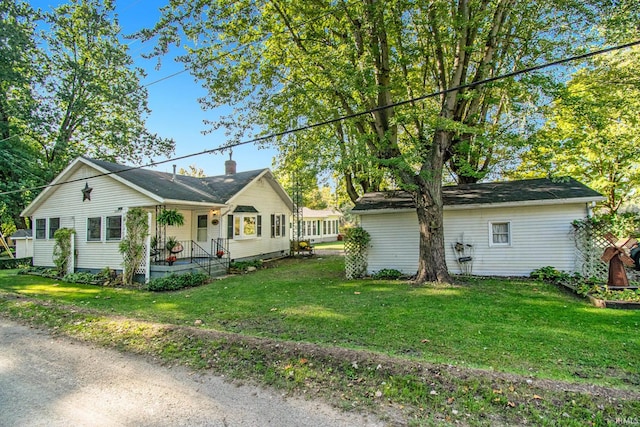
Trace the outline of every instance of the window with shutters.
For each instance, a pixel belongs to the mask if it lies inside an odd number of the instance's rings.
[[[37,239],[46,239],[46,219],[42,218],[38,218],[37,220],[36,218],[35,237]]]
[[[122,236],[122,216],[118,215],[119,216],[112,216],[106,217],[106,240],[121,240]]]
[[[269,217],[271,218],[271,238],[282,237],[286,237],[286,216],[283,214],[273,214]]]
[[[93,217],[87,219],[87,241],[101,241],[102,221],[101,217]]]
[[[56,218],[49,218],[49,233],[48,235],[49,239],[54,239],[54,235],[56,231],[60,228],[60,218],[58,217]]]
[[[229,230],[228,237],[234,239],[253,238],[261,236],[261,215],[251,214],[236,214],[234,215],[229,215],[228,219],[231,225]]]

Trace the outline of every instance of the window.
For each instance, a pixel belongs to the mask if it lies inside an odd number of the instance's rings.
[[[200,242],[206,242],[207,238],[208,216],[209,215],[198,215],[197,218],[197,241]]]
[[[87,218],[87,241],[101,241],[101,217]]]
[[[245,237],[249,236],[253,236],[257,234],[257,221],[256,216],[244,216],[243,219],[243,228],[242,233]]]
[[[49,236],[48,234],[49,239],[53,239],[54,237],[55,232],[60,228],[60,218],[49,218]]]
[[[46,219],[42,218],[38,219],[36,219],[36,223],[35,238],[38,239],[45,239],[46,237]]]
[[[106,218],[106,240],[120,240],[122,237],[122,216],[111,216]]]
[[[271,214],[271,237],[273,238],[278,237],[282,237],[286,236],[286,216],[281,214]]]
[[[229,238],[244,238],[259,237],[261,234],[261,215],[244,215],[229,215],[228,221],[230,221]]]
[[[511,243],[510,226],[510,222],[495,222],[489,223],[490,233],[490,246],[509,246]]]

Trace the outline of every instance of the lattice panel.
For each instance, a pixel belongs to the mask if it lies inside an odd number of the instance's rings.
[[[136,267],[135,272],[134,274],[139,275],[145,275],[146,273],[146,269],[148,261],[149,263],[149,259],[147,256],[143,256],[140,262],[139,263]],[[124,253],[123,255],[124,263],[122,264],[128,264],[129,258],[128,253]],[[143,244],[143,253],[147,254],[147,249],[146,244]]]
[[[612,245],[604,236],[610,229],[608,225],[604,224],[581,223],[575,224],[573,232],[576,246],[576,258],[580,272],[583,277],[592,277],[607,281],[609,265],[600,259],[606,248]],[[626,271],[630,280],[638,280],[640,276],[637,271],[627,268]]]
[[[345,243],[345,261],[346,279],[353,279],[365,276],[367,272],[367,250],[360,245],[347,240]]]

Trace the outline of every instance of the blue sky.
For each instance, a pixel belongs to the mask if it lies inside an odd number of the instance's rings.
[[[223,130],[205,135],[201,133],[206,127],[202,120],[214,120],[218,115],[228,113],[229,109],[203,111],[197,101],[198,97],[206,93],[187,71],[166,80],[147,86],[149,107],[152,111],[146,122],[149,130],[163,137],[175,139],[176,145],[174,157],[184,156],[225,145],[226,139]],[[160,16],[159,9],[169,0],[116,0],[116,10],[123,35],[131,34],[142,28],[151,27]],[[137,40],[128,40],[130,48],[129,53],[139,66],[145,70],[148,76],[141,83],[147,85],[182,70],[183,66],[169,58],[163,58],[161,70],[155,70],[157,59],[145,60],[141,55],[150,51],[153,47],[152,42],[142,43]],[[233,158],[237,163],[237,170],[242,171],[272,167],[272,160],[276,152],[271,149],[259,149],[250,143],[233,149]],[[224,163],[228,158],[228,153],[217,153],[197,156],[173,162],[169,162],[158,166],[158,170],[170,172],[173,164],[186,169],[190,164],[203,169],[206,175],[218,175],[224,173]],[[67,2],[57,0],[29,0],[30,6],[47,11]]]

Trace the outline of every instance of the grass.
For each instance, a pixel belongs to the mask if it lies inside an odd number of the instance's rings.
[[[313,244],[314,248],[320,249],[335,250],[343,250],[344,248],[344,241],[332,241],[328,242],[323,242],[315,243]]]
[[[191,365],[229,369],[234,362],[244,374],[278,386],[340,389],[349,407],[355,401],[375,406],[381,396],[403,408],[405,418],[426,424],[458,419],[474,425],[542,419],[551,426],[557,418],[564,424],[593,422],[596,413],[604,424],[628,412],[629,418],[640,411],[640,403],[590,400],[576,405],[587,397],[580,392],[567,399],[566,384],[554,390],[532,389],[531,380],[561,381],[579,388],[594,385],[611,389],[623,396],[640,394],[640,312],[593,308],[587,302],[551,285],[526,279],[461,279],[457,285],[415,287],[405,282],[377,280],[344,280],[342,257],[330,257],[282,260],[277,267],[215,281],[205,286],[177,292],[161,293],[70,284],[4,271],[0,272],[0,312],[13,317],[36,319],[59,329],[66,325],[72,335],[94,336],[89,339],[119,342],[130,350],[143,352],[163,341],[156,350],[165,358],[186,358]],[[155,324],[172,325],[211,334],[203,336],[190,332],[194,338],[185,342],[183,329],[169,346],[165,341],[173,329],[160,331]],[[375,358],[385,361],[381,366],[398,365],[384,374],[376,372]],[[436,366],[427,379],[416,371],[425,366]],[[504,413],[504,409],[519,408],[516,418]],[[125,324],[112,319],[115,314],[130,320]],[[454,401],[458,418],[448,414]],[[128,338],[113,341],[117,333]],[[76,307],[71,315],[68,306]],[[522,397],[529,396],[526,406]]]

